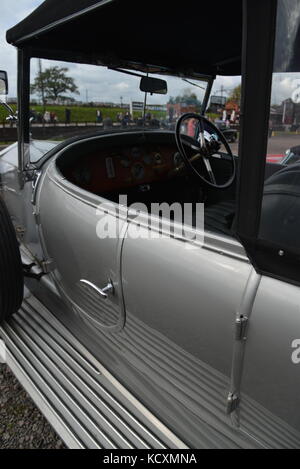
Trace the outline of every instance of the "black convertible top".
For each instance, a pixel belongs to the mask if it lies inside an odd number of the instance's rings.
[[[103,64],[114,67],[129,66],[133,68],[146,69],[145,65],[164,68],[182,73],[196,72],[209,75],[241,75],[242,33],[242,0],[234,0],[219,2],[203,0],[186,0],[182,2],[165,0],[46,0],[29,16],[7,32],[7,41],[19,48],[27,48],[31,56],[86,63]]]

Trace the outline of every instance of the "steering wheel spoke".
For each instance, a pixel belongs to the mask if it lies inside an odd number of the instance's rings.
[[[210,182],[215,185],[217,185],[216,179],[211,166],[209,158],[205,157],[204,156],[203,160],[208,174],[210,179]]]
[[[206,151],[207,147],[205,138],[204,133],[204,132],[202,129],[199,134],[199,138],[200,148]]]

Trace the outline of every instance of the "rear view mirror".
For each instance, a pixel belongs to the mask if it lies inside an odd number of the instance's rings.
[[[147,93],[154,94],[167,94],[168,90],[167,82],[164,80],[148,77],[144,77],[141,79],[140,86],[140,90]]]
[[[0,95],[7,95],[8,93],[8,81],[7,72],[4,71],[0,71]]]

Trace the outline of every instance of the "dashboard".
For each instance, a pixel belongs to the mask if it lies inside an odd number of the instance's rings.
[[[143,145],[137,146],[118,146],[96,151],[81,158],[71,164],[65,172],[67,179],[84,189],[97,194],[150,184],[164,180],[172,170],[180,166],[182,162],[182,158],[178,152],[175,145],[167,144],[158,144],[144,143]]]

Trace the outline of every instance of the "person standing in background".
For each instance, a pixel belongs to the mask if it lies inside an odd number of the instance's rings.
[[[102,123],[103,121],[101,110],[97,110],[96,113],[96,117],[97,123]]]
[[[71,121],[71,110],[67,108],[65,110],[65,120],[66,124],[69,124]]]
[[[45,111],[43,118],[45,123],[49,123],[51,119],[50,114],[50,112],[49,111]]]

